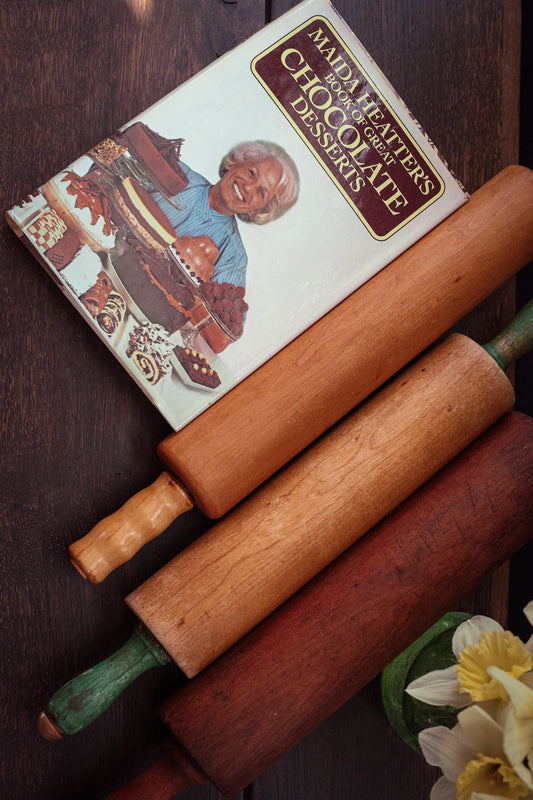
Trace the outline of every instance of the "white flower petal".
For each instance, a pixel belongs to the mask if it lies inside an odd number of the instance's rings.
[[[429,800],[456,800],[456,784],[447,780],[443,775],[433,786],[431,790]]]
[[[460,693],[456,667],[453,665],[447,668],[430,672],[411,682],[405,690],[413,698],[431,705],[440,706],[451,706],[455,708],[462,708],[472,701],[469,693]]]
[[[503,745],[505,754],[516,773],[529,789],[533,791],[533,690],[525,681],[514,678],[496,667],[489,667],[487,671],[492,677],[503,685],[509,696],[504,728]],[[527,673],[521,677],[531,682],[531,673]]]
[[[487,667],[487,673],[504,687],[514,708],[515,713],[518,718],[533,718],[533,690],[523,681],[513,677],[503,670],[495,666]]]
[[[503,741],[505,753],[512,767],[523,782],[527,785],[530,790],[533,790],[533,719],[529,719],[525,721],[517,719],[515,714],[511,713],[508,718],[504,733]]]
[[[531,653],[533,654],[533,634],[527,641],[525,644],[526,649]]]
[[[502,626],[494,620],[484,615],[477,615],[459,625],[454,634],[452,641],[452,649],[456,657],[459,658],[459,654],[466,646],[478,644],[481,632],[503,631]]]
[[[457,720],[458,735],[474,754],[481,753],[491,757],[503,757],[503,728],[485,710],[475,704],[459,712]]]
[[[527,604],[523,610],[523,612],[530,623],[533,627],[533,600]]]
[[[430,765],[440,767],[445,778],[455,784],[457,778],[463,770],[465,763],[473,758],[475,754],[470,747],[466,746],[454,733],[456,726],[453,731],[443,726],[438,726],[426,729],[420,732],[418,737],[420,746],[425,759]]]

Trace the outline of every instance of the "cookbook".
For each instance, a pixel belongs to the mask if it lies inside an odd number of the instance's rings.
[[[178,431],[469,199],[432,143],[358,39],[327,0],[305,0],[105,138],[6,213],[9,224],[173,428]]]

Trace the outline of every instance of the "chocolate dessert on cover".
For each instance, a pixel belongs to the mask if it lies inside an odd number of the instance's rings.
[[[179,162],[183,139],[168,139],[155,132],[142,122],[136,122],[115,137],[118,143],[124,146],[147,168],[154,183],[165,194],[172,196],[182,191],[188,185],[188,180]]]
[[[80,241],[77,232],[71,229],[67,229],[59,240],[47,250],[45,252],[45,256],[59,272],[66,267],[72,260],[80,245]]]
[[[184,348],[178,345],[174,348],[173,352],[192,381],[206,387],[214,389],[220,385],[221,381],[217,372],[211,367],[209,362],[205,355],[189,348]]]
[[[177,240],[177,234],[167,217],[149,193],[135,178],[127,177],[116,185],[113,190],[113,197],[126,223],[145,245],[156,250],[164,250]]]
[[[201,293],[209,308],[229,331],[232,337],[236,339],[242,335],[245,317],[248,310],[248,305],[244,299],[245,293],[244,287],[225,282],[221,283],[215,282],[202,284]]]
[[[50,180],[42,187],[42,191],[49,204],[62,219],[68,227],[78,232],[81,241],[89,245],[92,249],[99,251],[111,250],[115,244],[115,228],[112,221],[112,208],[108,199],[100,185],[89,176],[81,177],[71,170],[66,170]]]
[[[103,270],[98,275],[97,279],[94,285],[89,288],[85,293],[81,295],[79,299],[93,317],[97,317],[106,305],[109,296],[113,288],[113,286],[110,279]]]
[[[111,138],[106,138],[100,142],[86,153],[86,154],[96,162],[104,166],[109,166],[115,162],[119,157],[125,153],[127,148]]]
[[[63,236],[67,229],[67,225],[54,209],[48,207],[27,227],[26,234],[30,236],[37,247],[42,250],[48,249],[54,246]]]
[[[219,253],[218,249],[210,237],[204,235],[199,237],[181,236],[174,245],[174,250],[183,269],[196,283],[202,283],[210,280],[214,270],[214,265]]]
[[[62,268],[59,273],[64,281],[79,299],[92,316],[96,317],[104,308],[113,287],[110,279],[103,269],[102,261],[98,253],[94,252],[87,244],[81,244],[68,264]]]
[[[212,274],[218,250],[210,238],[206,236],[196,238],[190,237],[182,237],[177,240],[174,250],[176,258],[172,257],[168,253],[143,247],[131,237],[126,240],[133,247],[114,261],[114,267],[126,290],[146,318],[161,325],[171,334],[183,327],[192,316],[199,321],[205,318],[207,313],[202,301],[195,294],[198,284],[209,279]],[[192,278],[192,283],[186,279],[188,275]]]
[[[194,296],[179,271],[179,267],[163,252],[150,250],[139,245],[127,251],[112,263],[115,270],[129,295],[147,319],[162,326],[171,334],[183,327],[189,319],[187,311],[194,306]]]
[[[170,356],[172,349],[167,337],[167,332],[159,325],[155,325],[147,322],[136,326],[130,333],[129,342],[126,354],[141,372],[149,383],[154,384],[170,371]]]
[[[46,205],[46,200],[40,191],[34,191],[28,195],[18,204],[12,208],[10,213],[7,217],[8,224],[17,232],[15,225],[28,225]]]
[[[115,333],[124,318],[126,314],[126,305],[122,296],[115,291],[111,291],[108,298],[105,306],[101,312],[97,315],[97,320],[98,324],[103,331],[110,336]]]

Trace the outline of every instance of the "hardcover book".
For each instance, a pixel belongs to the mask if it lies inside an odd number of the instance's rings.
[[[465,202],[467,195],[371,57],[327,0],[306,0],[148,108],[52,178],[7,213],[9,223],[103,341],[176,430],[180,429]]]

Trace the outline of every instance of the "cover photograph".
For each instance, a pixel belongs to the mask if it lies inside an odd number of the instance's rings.
[[[327,0],[305,0],[104,139],[7,212],[9,224],[172,426],[179,430],[465,202],[466,194],[379,68]]]

